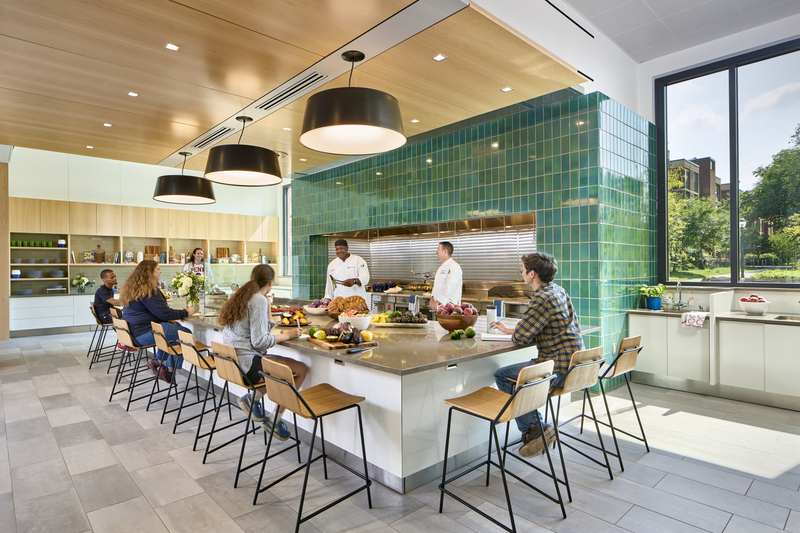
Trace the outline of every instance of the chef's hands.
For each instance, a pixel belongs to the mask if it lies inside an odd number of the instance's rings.
[[[342,285],[346,287],[351,287],[355,284],[360,286],[362,284],[361,283],[360,279],[356,278],[349,278],[351,279],[343,280]]]

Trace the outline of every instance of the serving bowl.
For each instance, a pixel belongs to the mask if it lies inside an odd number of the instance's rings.
[[[16,291],[16,294],[22,296],[27,295],[31,295],[33,291],[32,289],[21,289]]]
[[[340,316],[341,312],[331,312],[326,309],[325,314],[330,318],[333,320],[337,320],[338,322],[339,314]]]
[[[451,333],[458,329],[464,329],[470,326],[474,326],[478,319],[478,315],[471,315],[467,316],[463,315],[445,315],[437,314],[437,320],[440,326]]]
[[[22,263],[22,259],[20,258],[14,258],[10,261],[14,264],[20,264]]]
[[[26,258],[25,261],[26,263],[31,264],[35,263],[35,259],[33,258]]]
[[[51,270],[50,273],[50,277],[53,278],[63,278],[64,276],[64,271],[60,270]]]
[[[740,301],[741,308],[749,315],[761,315],[765,314],[768,310],[771,302],[748,302]]]
[[[47,264],[51,261],[50,260],[46,258],[43,258],[39,261],[43,264]]]
[[[311,315],[325,315],[326,313],[326,308],[311,308],[307,305],[302,306],[306,312]]]
[[[40,271],[31,271],[33,270],[26,272],[26,277],[29,278],[41,278],[44,272]]]
[[[371,314],[366,316],[360,317],[344,317],[340,315],[337,320],[341,323],[345,323],[350,322],[351,326],[357,328],[361,330],[367,329],[369,327],[372,316]]]

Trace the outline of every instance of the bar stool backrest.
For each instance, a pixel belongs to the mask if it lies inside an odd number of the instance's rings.
[[[100,322],[94,305],[93,302],[89,302],[89,304],[90,310],[98,326],[106,326],[109,324],[104,324]]]
[[[122,313],[119,309],[114,307],[110,307],[109,311],[110,311],[111,316],[117,318],[122,318]]]
[[[213,353],[220,355],[222,357],[215,357],[215,361],[217,374],[220,378],[248,389],[252,389],[251,385],[245,383],[241,370],[236,361],[238,360],[235,350],[232,346],[214,341],[211,342]]]
[[[552,396],[559,396],[579,390],[591,387],[597,383],[599,366],[604,363],[602,346],[595,348],[577,351],[572,355],[566,379],[562,387],[553,391]]]
[[[206,370],[211,370],[211,365],[206,360],[198,351],[196,347],[194,338],[191,333],[180,330],[178,330],[178,334],[183,353],[182,354],[185,360],[199,368]]]
[[[118,338],[119,343],[127,347],[138,348],[138,344],[133,339],[128,324],[126,321],[112,316],[112,320],[113,326]]]
[[[514,399],[510,409],[506,409],[498,421],[503,423],[543,407],[546,403],[550,385],[550,380],[544,379],[553,374],[554,361],[550,360],[523,368],[518,375]],[[533,382],[533,384],[526,386],[526,384]]]
[[[308,410],[301,400],[296,388],[292,371],[288,366],[270,359],[264,358],[262,361],[263,372],[280,381],[266,378],[265,381],[266,389],[268,398],[273,402],[304,418],[313,418],[314,414]]]
[[[620,344],[615,364],[612,373],[603,378],[608,379],[621,375],[634,369],[636,364],[638,355],[642,349],[641,342],[641,335],[624,339]]]
[[[150,322],[153,330],[156,348],[160,350],[173,355],[177,355],[177,351],[170,345],[166,339],[162,324],[161,323],[155,322]]]

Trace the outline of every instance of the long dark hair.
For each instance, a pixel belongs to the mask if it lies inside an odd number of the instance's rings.
[[[250,281],[241,286],[222,306],[218,319],[218,323],[224,327],[231,326],[245,319],[247,312],[247,307],[252,296],[262,288],[274,280],[275,274],[271,266],[264,264],[255,266],[252,272]]]
[[[186,263],[194,263],[195,261],[195,255],[198,250],[202,251],[202,248],[198,247],[193,250],[191,254],[189,254],[186,260]]]

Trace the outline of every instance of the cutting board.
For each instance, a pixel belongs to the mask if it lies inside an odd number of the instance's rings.
[[[369,348],[378,346],[378,342],[376,341],[363,342],[359,344],[352,343],[332,342],[325,341],[310,337],[308,341],[316,345],[329,350],[352,348]]]

